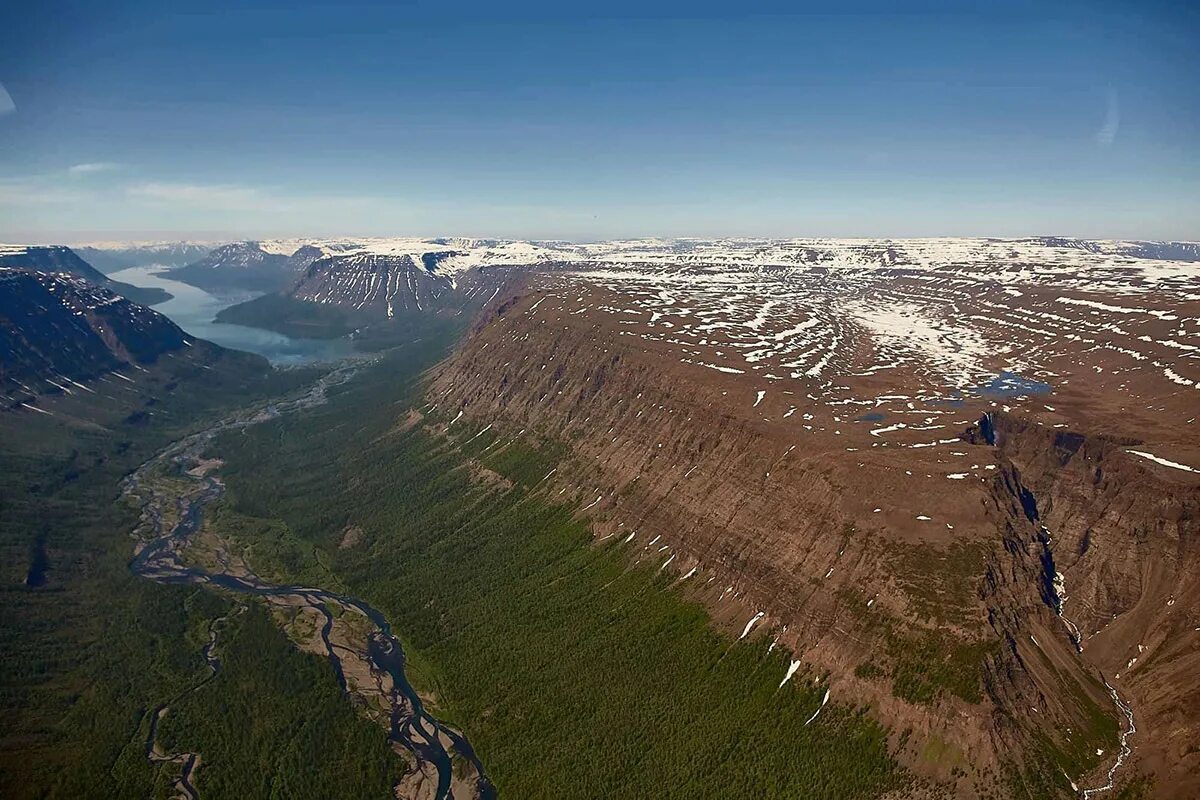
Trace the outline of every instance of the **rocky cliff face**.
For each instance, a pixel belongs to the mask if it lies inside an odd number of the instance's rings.
[[[1057,271],[1042,263],[1015,281],[1010,268],[954,263],[944,276],[893,266],[832,269],[820,261],[771,270],[594,265],[533,274],[499,292],[457,353],[434,374],[428,406],[465,436],[492,424],[533,447],[551,441],[571,454],[540,484],[549,497],[574,497],[600,537],[621,536],[634,560],[655,560],[679,578],[734,635],[768,635],[808,669],[829,673],[833,701],[866,705],[893,728],[895,751],[910,767],[952,785],[960,796],[1064,797],[1147,774],[1161,797],[1191,797],[1197,705],[1191,699],[1200,618],[1194,559],[1197,474],[1190,466],[1200,442],[1185,422],[1196,407],[1194,367],[1186,360],[1197,331],[1178,326],[1177,284],[1152,289],[1156,277],[1133,270],[1121,274],[1120,296],[1098,295],[1092,266]],[[1151,724],[1130,735],[1129,710]]]
[[[598,536],[630,537],[632,558],[670,560],[670,568],[689,576],[692,591],[708,605],[717,620],[736,635],[752,622],[816,671],[830,671],[835,701],[874,704],[884,721],[944,740],[963,753],[987,739],[986,713],[965,710],[983,702],[980,669],[961,683],[944,675],[925,681],[904,649],[928,650],[924,657],[954,661],[984,646],[986,611],[977,589],[983,570],[982,553],[921,544],[891,531],[864,501],[858,461],[842,458],[825,442],[799,440],[784,421],[811,414],[773,404],[770,420],[752,413],[756,392],[738,389],[738,376],[698,375],[591,319],[565,319],[548,307],[555,297],[519,294],[500,306],[436,378],[431,394],[439,405],[464,409],[477,424],[502,422],[571,446],[572,459],[549,479],[553,491],[570,491],[593,517]],[[917,702],[893,695],[896,676],[915,678],[904,688]],[[961,712],[975,715],[969,724],[955,727],[949,720]],[[971,486],[976,503],[985,495]]]
[[[1196,635],[1200,618],[1200,487],[1188,471],[1163,467],[1139,454],[1143,445],[1136,439],[1046,429],[1021,417],[1001,412],[988,417],[995,448],[1005,466],[1006,486],[996,487],[995,496],[1018,498],[1021,514],[1007,513],[1010,566],[1018,575],[1022,566],[1028,576],[1012,583],[1026,585],[1026,604],[1037,609],[1023,627],[1044,631],[1056,641],[1057,664],[1081,665],[1117,693],[1116,700],[1090,686],[1093,699],[1118,703],[1118,720],[1124,733],[1131,731],[1127,713],[1136,713],[1136,730],[1126,740],[1141,768],[1154,774],[1163,796],[1192,797],[1200,790],[1200,721],[1193,709],[1199,708],[1200,643]],[[1044,697],[1062,696],[1053,684],[1067,669],[1052,675],[1038,668],[1027,647],[1018,661],[1037,682]],[[1063,657],[1063,650],[1075,652],[1072,661]]]
[[[83,390],[91,379],[129,366],[153,363],[159,356],[191,345],[193,340],[165,317],[145,307],[139,306],[103,287],[66,273],[51,273],[0,267],[0,396],[6,406],[23,402],[42,393]]]

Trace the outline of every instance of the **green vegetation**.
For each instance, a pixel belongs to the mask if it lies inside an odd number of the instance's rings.
[[[858,665],[855,670],[855,675],[860,678],[868,680],[885,677],[888,673],[882,668],[872,662],[868,661]]]
[[[984,548],[980,543],[956,540],[943,548],[899,542],[889,542],[889,556],[900,566],[896,573],[903,577],[900,586],[911,605],[912,611],[918,618],[943,626],[954,626],[966,629],[976,628],[980,620],[978,608],[979,583],[984,572]]]
[[[781,689],[788,656],[757,639],[737,642],[713,629],[703,608],[682,598],[655,562],[634,566],[621,544],[594,545],[588,527],[535,489],[563,450],[532,435],[456,430],[450,440],[427,422],[401,426],[415,397],[413,378],[438,355],[437,348],[404,348],[337,391],[328,405],[223,437],[216,443],[235,516],[220,515],[221,532],[262,553],[262,537],[246,536],[247,530],[274,531],[278,540],[311,544],[300,563],[277,557],[270,568],[295,569],[298,575],[328,565],[348,590],[386,613],[408,651],[411,680],[437,699],[436,713],[463,728],[505,797],[875,797],[907,780],[886,754],[885,733],[861,711],[831,702],[812,725],[803,724],[819,706],[825,687],[802,673]],[[356,544],[340,547],[348,527],[363,531]],[[479,480],[483,466],[508,480]],[[252,529],[245,518],[271,521]]]
[[[163,289],[154,287],[140,287],[116,281],[110,281],[110,288],[127,299],[138,304],[150,306],[160,304],[170,299],[174,296]]]
[[[401,317],[382,321],[378,316],[333,305],[307,302],[281,294],[267,294],[222,310],[215,316],[218,322],[239,324],[274,331],[297,338],[332,339],[352,335],[355,351],[372,353],[429,339],[440,339],[457,334],[466,323],[475,306],[468,303],[460,307],[445,308],[424,313],[408,311]]]
[[[1037,800],[1048,797],[1074,796],[1078,793],[1072,789],[1064,771],[1061,751],[1047,735],[1040,731],[1034,731],[1031,736],[1039,746],[1046,748],[1045,755],[1035,750],[1023,767],[1010,767],[1007,774],[1010,797]],[[1123,777],[1118,775],[1115,789],[1110,796],[1114,800],[1142,800],[1151,796],[1153,784],[1149,777],[1131,771]],[[1104,780],[1102,772],[1094,776],[1093,780]],[[1123,772],[1129,767],[1122,767]]]
[[[218,505],[208,512],[208,524],[228,537],[238,541],[243,547],[242,555],[254,566],[256,574],[268,581],[279,583],[295,582],[308,584],[331,590],[343,589],[337,578],[325,565],[322,552],[311,543],[296,536],[280,521],[242,515],[229,507]]]
[[[331,339],[347,335],[371,320],[364,315],[356,314],[334,305],[301,301],[282,294],[266,294],[224,309],[216,315],[216,321],[243,325],[275,331],[289,336],[302,338]]]
[[[250,603],[247,612],[231,618],[230,626],[222,630],[218,653],[224,667],[213,680],[171,705],[159,728],[159,741],[167,752],[201,752],[203,768],[198,779],[204,797],[312,798],[365,797],[387,798],[403,767],[390,749],[383,728],[360,718],[340,690],[329,661],[296,650],[260,605]]]
[[[963,752],[947,742],[935,733],[929,737],[922,750],[921,759],[929,764],[956,765],[963,761]]]
[[[1042,665],[1053,674],[1059,686],[1059,696],[1070,699],[1072,708],[1079,714],[1078,723],[1066,731],[1029,730],[1029,735],[1037,743],[1023,769],[1013,773],[1009,780],[1019,795],[1034,798],[1046,796],[1051,787],[1063,788],[1063,775],[1077,776],[1090,773],[1106,759],[1096,753],[1100,750],[1109,755],[1119,746],[1120,722],[1111,711],[1111,706],[1098,704],[1072,675],[1060,671],[1039,647],[1037,652]],[[1090,690],[1098,696],[1107,698],[1107,690],[1089,674],[1085,679],[1091,682]]]
[[[868,680],[891,678],[893,696],[918,704],[933,704],[941,695],[951,695],[970,703],[978,703],[983,701],[983,671],[986,660],[999,649],[1000,642],[992,637],[968,638],[940,628],[924,629],[913,626],[877,607],[868,614],[863,596],[851,590],[843,590],[845,607],[857,613],[864,628],[875,632],[885,645],[873,660],[856,666],[855,675]]]
[[[224,435],[212,447],[230,491],[226,502],[208,511],[209,528],[226,538],[269,580],[311,583],[359,596],[386,613],[406,647],[410,677],[440,717],[463,728],[504,797],[877,797],[912,780],[888,758],[885,733],[865,712],[833,701],[808,725],[826,689],[819,676],[801,672],[780,688],[789,657],[757,638],[737,642],[713,629],[703,607],[684,598],[658,560],[635,562],[619,538],[598,544],[571,508],[538,488],[568,450],[537,433],[457,425],[446,432],[450,409],[421,417],[418,377],[447,351],[466,317],[429,316],[364,336],[374,347],[407,342],[332,392],[329,405]],[[53,418],[22,414],[0,415],[0,550],[4,555],[0,629],[0,700],[7,725],[0,735],[0,797],[166,797],[177,767],[149,765],[143,752],[151,710],[172,699],[157,740],[168,750],[202,753],[197,781],[205,797],[387,797],[401,766],[379,727],[354,711],[324,660],[294,649],[271,616],[254,604],[220,628],[221,673],[211,681],[201,652],[214,620],[231,612],[230,597],[196,588],[165,587],[131,576],[126,567],[135,512],[116,501],[118,479],[167,443],[227,409],[311,381],[307,372],[265,374],[261,362],[230,357],[210,371],[180,360],[154,368],[129,392],[65,398]],[[868,616],[886,646],[854,671],[861,679],[890,681],[894,695],[919,704],[949,696],[980,702],[983,665],[999,643],[940,630],[917,631],[877,609]],[[1010,790],[1027,798],[1062,795],[1066,778],[1095,763],[1095,741],[1115,742],[1115,719],[1068,681],[1088,719],[1077,735],[1059,743],[1042,734],[1031,759],[1005,773]],[[924,568],[931,580],[901,587],[922,616],[939,625],[972,630],[970,617],[945,610],[969,608],[979,553],[954,546]],[[958,765],[963,754],[935,736],[913,751],[929,764]],[[47,568],[44,587],[21,585],[31,564]],[[1138,798],[1149,784],[1135,781],[1116,796]]]
[[[515,441],[494,453],[482,455],[481,461],[484,465],[523,487],[533,487],[543,480],[559,458],[564,454],[565,449],[548,440],[539,440],[529,437],[529,441]]]
[[[892,678],[894,695],[913,703],[932,703],[940,692],[947,692],[970,703],[982,703],[982,666],[987,655],[999,646],[991,641],[962,641],[940,631],[929,631],[920,634],[891,637],[888,641],[888,651],[893,660]]]
[[[218,354],[210,370],[198,344],[189,354],[165,358],[131,384],[115,379],[95,384],[96,394],[79,391],[46,404],[56,416],[22,412],[0,413],[0,703],[0,798],[166,797],[176,766],[152,767],[143,753],[149,711],[203,680],[210,673],[200,653],[212,620],[229,612],[229,600],[201,589],[161,586],[128,573],[136,511],[117,501],[119,479],[168,443],[230,408],[310,382],[315,375],[304,371],[269,372],[261,359],[230,353]],[[255,691],[255,703],[207,701],[202,710],[209,724],[188,735],[204,756],[197,780],[206,797],[330,797],[333,785],[355,786],[357,797],[387,797],[386,777],[399,763],[381,748],[379,728],[352,716],[319,658],[297,653],[280,635],[246,620],[222,632],[221,647],[229,652],[228,673],[221,679]],[[314,738],[278,736],[274,762],[260,762],[258,751],[221,749],[232,731],[302,730],[313,723],[328,728],[327,737],[363,747],[361,756],[314,759],[315,749],[328,743]],[[299,764],[318,793],[305,794],[273,770]],[[25,586],[26,573],[34,563],[45,566],[42,586]]]
[[[1127,784],[1120,788],[1114,798],[1114,800],[1143,800],[1151,795],[1151,791],[1153,787],[1153,781],[1148,777],[1139,775],[1130,780]]]
[[[1007,769],[1008,784],[1013,797],[1034,800],[1042,798],[1063,796],[1072,791],[1067,774],[1058,765],[1058,755],[1052,752],[1057,748],[1048,735],[1040,731],[1032,731],[1031,735],[1035,745],[1027,756],[1025,763],[1009,765]]]

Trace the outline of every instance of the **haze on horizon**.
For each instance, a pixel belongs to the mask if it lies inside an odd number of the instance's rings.
[[[106,6],[64,1],[0,7],[6,45],[0,51],[0,241],[72,243],[100,239],[219,239],[335,235],[459,235],[506,238],[588,240],[650,236],[908,236],[1057,234],[1094,238],[1200,239],[1200,52],[1200,9],[1177,3],[916,2],[897,12],[890,3],[612,3],[598,10],[550,3],[322,3],[263,0],[198,7],[134,0]]]

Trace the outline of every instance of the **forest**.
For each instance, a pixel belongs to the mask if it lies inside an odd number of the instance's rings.
[[[0,788],[0,798],[166,798],[178,769],[171,765],[152,767],[145,754],[150,711],[202,682],[210,673],[200,652],[212,620],[229,612],[232,600],[202,589],[163,586],[132,575],[128,569],[136,511],[118,500],[120,479],[161,447],[233,408],[304,385],[316,376],[311,370],[269,371],[264,360],[227,353],[206,369],[177,360],[154,367],[133,385],[59,398],[53,416],[19,413],[0,414],[0,608]],[[204,797],[328,798],[343,795],[386,798],[401,760],[388,750],[381,730],[355,714],[338,691],[324,660],[297,651],[258,609],[223,630],[220,654],[227,666],[218,679],[172,708],[182,721],[205,720],[196,730],[211,761],[201,767]],[[304,780],[297,782],[298,766],[304,765]]]
[[[465,731],[503,797],[567,797],[873,797],[912,780],[887,756],[886,733],[861,709],[834,700],[808,725],[826,690],[822,676],[802,673],[781,687],[789,656],[760,637],[738,642],[713,627],[702,607],[686,599],[658,563],[638,563],[616,539],[597,546],[572,505],[555,503],[536,490],[537,481],[563,454],[562,448],[531,436],[511,444],[471,429],[446,436],[430,421],[406,425],[410,408],[420,408],[420,371],[432,363],[437,349],[402,348],[348,384],[325,407],[224,436],[214,444],[230,494],[213,524],[274,578],[325,576],[385,612],[405,644],[413,684],[434,698],[435,713]],[[346,547],[348,529],[361,533]]]

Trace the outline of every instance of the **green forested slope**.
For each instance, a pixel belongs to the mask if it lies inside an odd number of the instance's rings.
[[[789,658],[760,640],[736,642],[712,628],[702,607],[681,597],[657,562],[633,566],[619,543],[594,546],[584,525],[572,519],[572,511],[524,488],[545,473],[560,449],[536,441],[499,450],[489,432],[462,448],[420,426],[402,427],[411,399],[410,377],[423,362],[400,354],[352,382],[328,406],[225,437],[216,444],[238,523],[224,532],[242,538],[276,576],[324,572],[386,613],[407,645],[414,684],[437,695],[437,713],[463,727],[500,791],[512,798],[603,797],[874,797],[906,780],[886,754],[883,731],[860,711],[832,702],[807,726],[826,689],[817,676],[800,674],[780,689]],[[480,488],[464,450],[515,482]],[[346,548],[339,546],[349,525],[363,529],[362,542]],[[275,524],[247,525],[245,516],[276,520]]]

